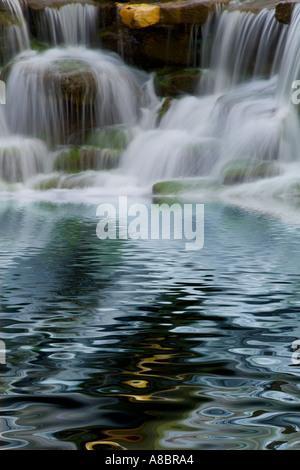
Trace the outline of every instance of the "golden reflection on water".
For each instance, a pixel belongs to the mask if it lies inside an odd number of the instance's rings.
[[[135,353],[134,358],[133,370],[123,370],[120,374],[126,376],[130,375],[131,377],[121,382],[126,386],[133,390],[128,393],[126,392],[108,393],[107,396],[115,396],[127,398],[129,402],[152,402],[156,401],[181,402],[177,393],[179,389],[179,395],[183,392],[178,385],[178,375],[167,377],[166,373],[170,368],[171,361],[174,357],[178,356],[178,352],[170,353],[176,349],[168,344],[169,338],[163,337],[156,338],[150,337],[143,340],[143,349],[161,351],[170,351],[167,353],[159,353],[146,357],[140,353]],[[140,449],[151,448],[153,445],[153,439],[157,434],[156,425],[152,424],[152,418],[153,412],[144,409],[144,413],[149,416],[149,421],[136,428],[124,429],[112,429],[102,430],[103,434],[107,436],[107,440],[94,441],[85,445],[88,450],[94,450],[95,446],[109,445],[122,448]],[[153,381],[153,378],[171,380],[174,384],[158,389]],[[157,373],[157,367],[162,367],[161,374]],[[182,386],[186,389],[190,391],[190,387]],[[172,335],[173,342],[177,335]],[[185,380],[181,376],[179,380]],[[155,446],[159,448],[159,444]]]
[[[129,385],[135,388],[147,388],[148,384],[148,381],[142,380],[128,380],[130,381],[125,381],[124,383]]]
[[[97,441],[93,441],[85,444],[86,449],[89,450],[95,450],[95,446],[101,446],[105,447],[110,446],[114,448],[116,450],[127,450],[126,448],[115,442],[107,440],[101,440]]]

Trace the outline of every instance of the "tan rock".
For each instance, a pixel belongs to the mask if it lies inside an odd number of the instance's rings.
[[[143,4],[131,4],[125,6],[118,4],[119,14],[123,23],[127,26],[133,28],[144,28],[158,23],[160,18],[160,6],[155,5]]]
[[[202,25],[206,22],[209,12],[214,10],[217,4],[222,5],[229,3],[230,0],[201,0],[196,2],[188,0],[180,0],[175,2],[170,1],[150,4],[145,4],[134,3],[125,5],[123,4],[117,4],[119,18],[123,24],[131,28],[143,28],[159,24],[160,25],[191,24],[198,24]]]

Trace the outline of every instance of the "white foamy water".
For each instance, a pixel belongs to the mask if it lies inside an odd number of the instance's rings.
[[[2,6],[3,10],[7,12],[8,18],[11,18],[11,23],[6,26],[0,26],[0,33],[3,38],[4,42],[4,46],[3,59],[6,60],[14,56],[19,52],[30,48],[30,43],[29,34],[27,26],[19,0],[2,0]]]
[[[48,173],[51,169],[51,163],[46,146],[41,140],[35,139],[28,139],[15,135],[0,138],[0,171],[2,179],[10,183],[23,182],[36,175],[42,173]]]
[[[135,124],[138,118],[138,112],[141,101],[141,87],[145,78],[144,74],[135,72],[128,67],[115,55],[87,49],[83,47],[69,47],[64,49],[58,48],[49,50],[41,54],[34,53],[14,64],[7,85],[7,101],[9,105],[6,109],[7,121],[12,132],[41,137],[47,140],[51,139],[55,142],[66,141],[68,134],[73,130],[79,132],[85,127],[85,122],[89,120],[100,126],[124,123],[130,125]]]
[[[223,169],[228,162],[243,161],[253,166],[266,162],[278,161],[282,163],[297,160],[299,153],[298,115],[289,103],[279,104],[276,99],[277,82],[276,69],[281,67],[277,63],[285,43],[287,31],[274,20],[274,12],[265,11],[257,15],[235,11],[231,13],[226,11],[220,14],[212,33],[214,40],[211,50],[210,63],[210,70],[213,74],[213,86],[211,95],[183,98],[173,103],[157,129],[142,131],[129,146],[123,156],[122,169],[136,175],[148,182],[163,179],[198,176],[211,176],[222,183]],[[263,68],[272,56],[274,61],[264,75]],[[206,30],[205,43],[209,44],[209,36]],[[250,63],[252,63],[252,73],[250,77]],[[273,48],[278,42],[278,50]]]
[[[73,3],[56,7],[47,7],[40,13],[40,17],[37,26],[37,37],[41,40],[56,45],[62,44],[67,45],[79,45],[77,44],[88,45],[97,41],[97,36],[99,21],[99,9],[94,5],[77,3]]]
[[[26,191],[32,197],[60,198],[110,196],[119,194],[140,195],[150,194],[152,185],[161,180],[193,178],[205,178],[216,185],[194,193],[195,197],[219,199],[256,207],[251,201],[260,199],[258,207],[272,207],[271,200],[297,197],[299,193],[297,175],[300,154],[299,123],[297,110],[290,102],[290,82],[298,78],[299,28],[300,8],[295,7],[291,26],[279,25],[274,18],[274,11],[263,10],[258,16],[251,13],[220,11],[203,28],[202,66],[208,72],[200,83],[199,96],[187,96],[174,101],[163,117],[158,117],[159,103],[146,76],[126,66],[117,56],[77,46],[49,50],[42,54],[27,56],[13,66],[8,85],[8,98],[11,103],[6,112],[7,122],[2,121],[5,132],[38,136],[47,139],[50,135],[53,143],[66,139],[74,112],[59,85],[64,75],[76,78],[76,73],[85,78],[86,92],[81,110],[76,110],[76,118],[80,124],[77,131],[83,126],[91,113],[98,127],[122,123],[132,130],[132,137],[122,154],[119,168],[112,171],[88,171],[72,175],[50,172],[46,175],[30,177],[26,184]],[[46,21],[52,32],[52,42],[88,43],[88,32],[92,30],[92,9],[82,10],[83,6],[69,5],[71,11],[65,31],[66,36],[58,39],[58,32],[67,9],[52,10]],[[43,182],[47,182],[47,178],[54,181],[54,187],[42,194],[34,190]],[[87,15],[82,15],[82,27],[73,28],[81,11]],[[197,63],[192,40],[189,53]],[[94,106],[89,107],[90,97],[95,90]]]

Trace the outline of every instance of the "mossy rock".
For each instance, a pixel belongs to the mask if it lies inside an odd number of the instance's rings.
[[[30,45],[31,49],[39,52],[43,52],[45,51],[49,48],[48,44],[46,44],[37,40],[36,38],[31,38]]]
[[[104,149],[124,149],[132,138],[132,134],[130,130],[122,126],[112,126],[114,127],[109,127],[93,129],[87,137],[86,143],[91,146],[98,147]]]
[[[265,178],[276,176],[280,173],[278,167],[272,162],[267,162],[256,160],[232,160],[226,164],[223,168],[221,172],[222,176],[222,182],[227,185],[234,184],[242,183],[248,181],[252,181]]]
[[[18,20],[12,16],[9,12],[1,11],[0,12],[0,29],[19,24]]]
[[[3,0],[0,0],[0,64],[2,65],[6,64],[9,59],[17,53],[20,49],[16,42],[15,46],[13,46],[11,38],[11,31],[10,33],[12,27],[23,27],[25,22],[24,18],[20,15],[15,14],[8,9],[8,4],[3,4]]]
[[[76,173],[89,170],[108,170],[118,167],[120,152],[118,149],[101,149],[88,146],[76,147],[68,151],[62,151],[56,158],[54,164],[54,171],[62,171],[68,173]]]
[[[35,185],[35,189],[37,190],[44,191],[57,188],[59,184],[60,176],[50,176],[52,177],[47,177]]]
[[[63,60],[57,60],[52,62],[51,66],[45,75],[44,79],[46,83],[50,83],[54,86],[61,90],[63,97],[71,103],[76,105],[77,107],[94,102],[97,90],[97,82],[94,74],[90,66],[87,62],[78,59],[66,58]]]
[[[158,125],[160,121],[163,117],[164,117],[169,110],[172,104],[173,100],[173,98],[168,97],[166,98],[165,98],[163,102],[161,107],[160,108],[157,112],[158,118]]]
[[[201,71],[198,69],[179,69],[171,70],[167,68],[156,72],[154,83],[155,88],[156,92],[159,96],[164,96],[177,97],[181,95],[188,94],[194,94],[196,93],[201,76]]]
[[[186,179],[188,180],[175,180],[159,182],[155,183],[152,188],[152,192],[153,196],[177,196],[182,193],[202,190],[205,189],[210,189],[214,190],[220,187],[220,185],[214,181],[207,179],[202,179],[192,180]]]
[[[20,182],[23,180],[22,175],[22,168],[21,153],[20,148],[11,146],[13,147],[1,148],[0,151],[0,178],[5,181],[11,183]]]

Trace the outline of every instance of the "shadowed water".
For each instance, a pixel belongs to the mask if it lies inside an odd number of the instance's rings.
[[[299,287],[299,229],[259,215],[221,204],[205,204],[205,244],[201,251],[185,252],[183,240],[98,240],[96,236],[96,204],[8,201],[0,205],[1,295],[1,333],[7,347],[7,364],[1,367],[2,449],[101,449],[116,446],[134,449],[299,449],[300,404],[299,383],[299,366],[292,363],[292,342],[300,338],[299,317],[300,308]]]

